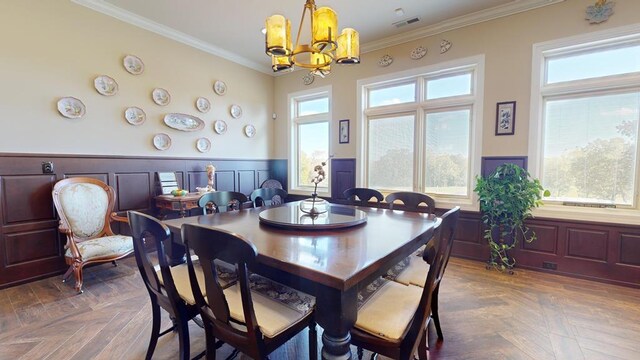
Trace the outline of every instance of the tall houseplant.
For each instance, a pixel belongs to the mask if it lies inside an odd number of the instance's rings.
[[[474,190],[479,197],[482,220],[485,225],[484,238],[487,239],[490,247],[491,256],[487,266],[511,273],[516,261],[508,252],[516,246],[517,240],[520,236],[527,242],[533,242],[536,238],[536,234],[525,225],[525,219],[532,217],[531,210],[541,205],[542,196],[549,196],[549,191],[544,189],[538,179],[533,179],[527,171],[517,165],[508,163],[500,166],[486,178],[476,177],[477,184]]]

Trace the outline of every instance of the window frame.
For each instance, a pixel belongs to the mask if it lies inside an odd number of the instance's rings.
[[[547,83],[547,63],[549,59],[559,58],[606,49],[613,49],[636,43],[640,45],[640,24],[633,25],[534,44],[532,55],[532,80],[531,87],[528,161],[530,174],[541,179],[543,174],[544,137],[546,103],[550,100],[578,98],[619,93],[627,93],[640,91],[640,72],[551,83]],[[640,177],[637,173],[640,169],[640,145],[638,145],[636,151],[636,177],[634,183],[633,206],[618,205],[614,208],[596,208],[564,205],[558,201],[545,201],[545,206],[535,210],[534,214],[546,216],[579,220],[604,221],[615,223],[631,223],[640,224],[637,214],[640,209]],[[636,141],[640,143],[640,130]]]
[[[332,153],[331,135],[332,93],[332,86],[320,87],[288,94],[288,122],[289,141],[288,148],[290,161],[288,165],[288,192],[292,194],[309,195],[313,192],[314,186],[299,185],[299,171],[298,166],[299,154],[299,134],[298,125],[318,123],[327,123],[328,131],[327,135],[328,149],[327,148],[328,155],[327,164],[324,169],[328,173],[330,173],[330,163],[329,158]],[[326,113],[298,116],[299,104],[301,102],[327,97],[328,101],[328,110]],[[317,195],[324,196],[330,196],[331,192],[331,176],[327,176],[325,180],[327,187],[318,188]]]
[[[468,190],[466,196],[428,193],[436,200],[438,207],[450,207],[459,205],[466,210],[478,210],[477,197],[474,193],[475,175],[480,173],[483,128],[484,87],[485,55],[474,56],[408,70],[359,80],[357,84],[358,94],[358,126],[356,139],[358,151],[357,155],[356,186],[368,187],[368,118],[415,113],[414,136],[414,162],[413,191],[424,193],[425,187],[425,138],[426,113],[471,106],[469,136]],[[471,72],[471,94],[426,100],[426,88],[428,80],[461,74]],[[409,83],[416,81],[416,102],[373,107],[368,107],[368,88],[376,89]],[[390,189],[376,189],[385,194],[395,191]]]

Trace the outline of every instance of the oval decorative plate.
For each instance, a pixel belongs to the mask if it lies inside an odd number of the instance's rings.
[[[139,75],[143,73],[144,71],[144,65],[140,58],[136,56],[132,55],[128,55],[123,58],[123,63],[125,70],[131,74],[135,75]]]
[[[210,104],[209,100],[203,97],[199,97],[196,101],[196,106],[197,110],[203,113],[207,113],[210,109]]]
[[[211,143],[209,139],[202,137],[204,138],[199,138],[196,142],[196,147],[199,152],[204,153],[209,151],[211,147]]]
[[[216,133],[220,134],[224,134],[227,130],[227,125],[225,121],[221,120],[217,120],[214,124],[214,129]]]
[[[144,123],[146,119],[146,115],[144,111],[141,109],[137,107],[130,107],[125,110],[125,118],[128,123],[135,126],[140,125]]]
[[[182,131],[196,131],[200,130],[204,128],[204,121],[197,117],[191,115],[178,113],[170,113],[165,115],[164,119],[164,123],[168,126],[174,129]]]
[[[411,59],[416,60],[423,58],[427,53],[427,49],[426,48],[422,46],[418,46],[411,51],[410,55]]]
[[[105,75],[101,75],[94,79],[94,86],[97,91],[102,95],[111,96],[115,95],[118,91],[118,84],[114,79],[110,77]]]
[[[155,148],[162,151],[167,149],[170,148],[171,144],[171,139],[168,134],[161,133],[157,133],[153,138],[153,144]]]
[[[72,97],[62,97],[57,103],[57,108],[61,115],[65,117],[74,119],[77,118],[81,118],[86,113],[86,108],[82,101],[76,98]]]
[[[242,115],[242,108],[238,105],[234,104],[230,106],[230,113],[233,118],[240,118]]]
[[[254,126],[252,125],[246,125],[244,128],[244,132],[247,137],[251,138],[256,134],[256,130]]]
[[[153,100],[157,105],[164,106],[168,105],[170,103],[171,99],[170,95],[167,90],[160,88],[155,88],[152,93],[152,98]]]
[[[227,91],[227,87],[225,83],[222,81],[218,80],[214,82],[213,88],[214,92],[220,96],[225,95],[226,91]]]

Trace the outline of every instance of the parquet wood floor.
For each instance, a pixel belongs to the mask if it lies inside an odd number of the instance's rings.
[[[640,359],[640,289],[633,289],[519,269],[513,276],[485,270],[483,263],[452,258],[442,283],[440,299],[441,317],[445,340],[441,345],[431,341],[430,360],[471,359]],[[71,285],[61,283],[58,276],[6,289],[0,291],[0,359],[143,359],[150,335],[151,314],[148,296],[132,257],[119,262],[118,268],[107,264],[85,269],[85,294],[76,295]],[[272,354],[271,359],[307,359],[307,333],[303,332]],[[170,334],[160,339],[153,359],[177,359],[178,335]],[[204,349],[204,331],[193,323],[190,328],[192,353],[196,354]],[[222,360],[233,350],[226,345],[217,352]],[[163,329],[170,323],[164,311]]]

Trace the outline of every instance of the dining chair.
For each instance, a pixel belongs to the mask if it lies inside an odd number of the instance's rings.
[[[347,189],[343,192],[343,196],[353,205],[366,206],[371,206],[370,199],[375,199],[375,207],[380,207],[380,202],[384,200],[384,196],[378,191],[374,189],[364,188],[354,188],[356,187]]]
[[[250,199],[253,203],[253,207],[279,205],[283,203],[288,194],[285,190],[276,188],[261,188],[253,191],[250,195]]]
[[[239,192],[223,191],[212,192],[206,193],[199,198],[198,202],[198,206],[201,207],[204,215],[210,212],[216,212],[220,213],[235,209],[238,210],[242,208],[242,204],[248,201],[247,196]]]
[[[414,192],[395,192],[388,195],[384,200],[389,204],[389,208],[393,210],[394,208],[398,206],[397,201],[401,202],[404,206],[403,210],[416,212],[420,212],[432,214],[435,210],[435,200],[426,194]]]
[[[427,359],[428,325],[431,320],[439,327],[439,319],[435,310],[437,302],[436,289],[438,289],[447,263],[451,253],[453,238],[459,212],[459,207],[455,207],[442,216],[442,221],[436,232],[435,254],[426,279],[423,288],[413,285],[404,285],[381,277],[358,293],[358,314],[355,326],[351,329],[351,343],[358,347],[358,358],[362,359],[362,348],[391,358],[404,360],[413,359],[414,352],[418,351],[419,359]]]
[[[111,220],[127,223],[127,218],[119,216],[113,211],[116,197],[114,189],[110,186],[99,180],[87,177],[74,177],[61,180],[56,183],[52,191],[54,204],[60,218],[58,231],[66,235],[65,254],[65,261],[69,268],[63,276],[64,283],[73,272],[75,280],[75,290],[79,293],[83,293],[83,268],[90,264],[106,262],[111,262],[116,266],[116,260],[126,257],[134,251],[131,237],[114,234],[111,227]]]
[[[198,256],[203,270],[206,298],[199,286],[195,286],[198,281],[192,261],[188,258],[189,274],[196,304],[205,326],[207,359],[215,359],[215,339],[221,340],[254,359],[265,359],[270,353],[296,335],[306,327],[309,327],[309,358],[313,359],[317,357],[316,325],[314,317],[315,298],[255,274],[249,274],[249,268],[253,267],[258,254],[255,246],[238,235],[219,229],[213,229],[194,224],[183,224],[182,229],[182,237],[186,246]],[[238,277],[237,283],[225,289],[222,288],[212,267],[213,260],[222,260],[236,266]]]

